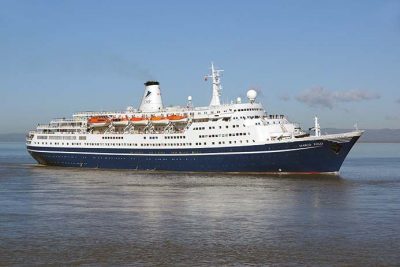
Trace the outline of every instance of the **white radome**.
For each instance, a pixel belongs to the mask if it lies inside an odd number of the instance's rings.
[[[236,103],[240,104],[242,100],[241,99],[240,97],[237,97]]]
[[[257,96],[257,92],[253,89],[250,89],[247,93],[247,98],[248,98],[250,102],[254,102]]]

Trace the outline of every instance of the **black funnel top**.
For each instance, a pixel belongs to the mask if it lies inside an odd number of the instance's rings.
[[[146,86],[155,85],[159,85],[159,82],[157,81],[147,81],[147,82],[143,84]]]

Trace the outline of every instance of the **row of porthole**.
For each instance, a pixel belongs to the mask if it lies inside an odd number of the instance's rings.
[[[194,127],[193,130],[206,130],[205,128],[207,127]],[[211,130],[216,129],[216,126],[209,126],[208,129]],[[239,125],[232,125],[232,128],[238,128],[241,126]],[[226,124],[225,128],[229,128],[228,124],[227,126]],[[222,129],[222,126],[219,126],[219,129]],[[245,125],[242,126],[245,127]]]
[[[145,144],[140,144],[140,146],[186,146],[190,146],[193,144],[191,143],[153,143],[151,144],[147,143]],[[138,144],[128,143],[113,144],[107,143],[86,143],[83,145],[94,146],[138,146]],[[236,140],[234,141],[229,141],[229,144],[233,144],[231,143],[237,144]],[[217,143],[220,144],[225,144],[225,141],[221,141]],[[194,144],[196,145],[200,145],[203,143],[199,142]],[[212,142],[212,146],[216,144],[216,142]],[[71,145],[79,145],[78,143],[74,144],[73,142]],[[47,142],[42,142],[42,144],[46,144],[47,146]],[[205,143],[204,141],[203,145],[207,145],[206,141]],[[246,140],[247,143],[249,143],[249,140]],[[242,140],[240,140],[240,143],[242,143]],[[33,143],[37,144],[37,141]],[[55,143],[56,146],[59,143]],[[69,143],[65,144],[69,146]],[[252,141],[255,142],[255,140]],[[49,144],[52,145],[52,143]]]
[[[103,136],[102,139],[123,139],[123,137],[121,136]]]
[[[165,139],[186,139],[186,136],[165,136]]]
[[[207,138],[220,137],[237,136],[241,136],[250,135],[250,133],[230,133],[228,134],[223,134],[207,135],[199,135],[199,138]]]

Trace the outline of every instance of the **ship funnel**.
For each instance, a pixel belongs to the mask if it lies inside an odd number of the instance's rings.
[[[144,93],[139,110],[143,112],[157,112],[163,109],[163,107],[159,82],[155,81],[148,81],[143,85],[145,85],[145,89]]]

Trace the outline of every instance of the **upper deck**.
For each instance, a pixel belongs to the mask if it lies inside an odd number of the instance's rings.
[[[248,102],[244,103],[240,98],[227,104],[222,104],[219,98],[222,89],[220,76],[221,70],[217,70],[212,66],[212,73],[208,76],[212,81],[213,96],[209,106],[201,107],[194,107],[189,96],[187,106],[164,107],[162,102],[160,84],[156,81],[145,82],[145,89],[141,105],[137,108],[130,107],[122,111],[87,111],[74,113],[71,119],[54,119],[48,124],[39,124],[36,129],[35,134],[143,134],[160,134],[189,133],[195,129],[207,129],[213,131],[222,127],[234,127],[239,124],[248,127],[256,127],[258,132],[267,138],[289,138],[306,134],[297,124],[291,123],[284,115],[268,115],[262,105],[256,101],[257,94],[256,90],[249,90],[247,94]]]

